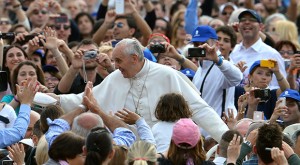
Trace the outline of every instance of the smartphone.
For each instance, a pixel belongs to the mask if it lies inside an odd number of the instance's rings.
[[[13,165],[14,161],[12,160],[3,160],[2,163],[2,165]]]
[[[274,68],[275,67],[275,63],[273,61],[267,60],[262,60],[261,59],[260,64],[261,67]]]
[[[0,92],[6,91],[8,87],[8,75],[6,71],[0,71]]]
[[[201,48],[197,47],[195,48],[189,48],[188,51],[188,57],[205,57],[206,56],[206,52],[204,48]]]
[[[277,106],[282,106],[280,107],[285,106],[286,106],[286,97],[280,97],[279,100],[282,100],[280,104]]]
[[[115,8],[116,14],[124,14],[125,10],[124,0],[116,0],[115,3]]]
[[[260,98],[260,102],[266,102],[270,99],[271,95],[271,93],[270,89],[255,89],[254,92],[254,97],[256,98]]]
[[[67,23],[68,19],[68,17],[64,15],[63,16],[59,16],[54,18],[55,22],[55,24],[59,23],[57,24],[66,23]]]
[[[288,59],[284,59],[284,64],[286,69],[288,69],[291,63],[292,62]]]
[[[15,37],[15,33],[11,32],[7,32],[9,33],[0,33],[0,38],[5,39],[13,40]]]
[[[264,113],[260,111],[254,111],[253,120],[256,121],[260,120],[264,120]]]

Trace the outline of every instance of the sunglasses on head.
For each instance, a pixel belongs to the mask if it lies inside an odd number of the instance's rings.
[[[119,23],[115,23],[114,26],[115,27],[116,26],[118,28],[123,28],[124,26],[125,25],[121,22],[117,22]]]
[[[32,13],[36,15],[38,15],[40,13],[44,15],[48,13],[46,10],[34,10]]]

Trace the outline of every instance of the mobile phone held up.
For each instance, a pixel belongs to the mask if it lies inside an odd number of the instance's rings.
[[[125,12],[125,7],[124,0],[115,0],[115,8],[116,14],[124,14]]]
[[[197,47],[195,48],[189,48],[188,51],[188,57],[205,57],[206,56],[206,52],[204,48],[201,48]]]
[[[264,120],[264,113],[260,111],[254,111],[253,118],[254,121]]]

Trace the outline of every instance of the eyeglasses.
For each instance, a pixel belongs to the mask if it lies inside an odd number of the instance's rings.
[[[166,31],[166,27],[158,26],[157,25],[153,28],[156,29],[161,29],[162,31]]]
[[[284,50],[278,52],[282,55],[286,54],[290,55],[294,55],[294,51],[282,51]]]
[[[33,12],[32,12],[34,15],[38,15],[40,13],[44,15],[48,13],[46,10],[33,10]]]
[[[254,22],[258,22],[257,19],[253,18],[242,18],[238,21],[241,22],[247,22],[245,21]]]
[[[47,77],[49,78],[45,78],[45,80],[46,82],[51,81],[59,81],[58,78],[54,77]]]
[[[224,15],[229,15],[229,16],[233,13],[229,12],[224,12],[226,11],[222,12],[222,15],[226,16]]]
[[[123,28],[124,27],[124,23],[120,22],[117,23],[116,24],[115,22],[114,27],[116,26],[118,28]]]
[[[4,21],[0,21],[0,25],[6,25],[10,24],[10,21],[8,20],[2,20]]]
[[[51,27],[53,29],[57,30],[61,30],[61,27],[63,27],[64,30],[68,30],[70,27],[70,25],[62,24],[57,24],[55,25],[48,26]],[[64,25],[62,26],[60,25]]]

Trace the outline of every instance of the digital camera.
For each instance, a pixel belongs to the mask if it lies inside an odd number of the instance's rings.
[[[0,33],[0,38],[4,39],[13,40],[15,37],[15,33],[11,32],[7,32],[9,33]]]
[[[150,45],[150,49],[151,53],[163,53],[167,50],[165,50],[165,46],[162,44],[152,44],[154,45]]]
[[[270,99],[271,95],[271,93],[270,89],[255,89],[254,92],[254,96],[255,98],[259,98],[261,99],[260,102],[266,102]]]
[[[87,60],[93,59],[97,57],[98,52],[95,50],[90,50],[92,51],[88,51],[84,52],[84,59]]]
[[[188,57],[205,57],[206,56],[206,52],[204,48],[194,47],[196,48],[189,48],[188,51]]]

